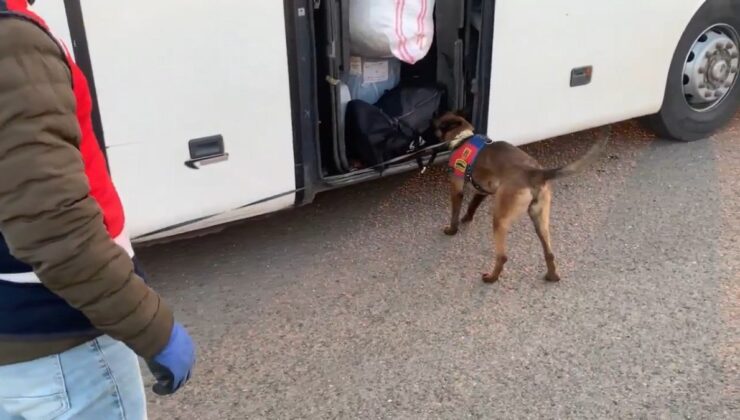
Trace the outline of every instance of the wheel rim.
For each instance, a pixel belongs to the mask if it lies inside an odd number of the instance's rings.
[[[717,24],[707,29],[695,41],[685,61],[683,72],[683,93],[687,103],[694,111],[705,112],[715,108],[725,99],[735,86],[739,77],[740,55],[740,37],[735,29],[725,24]]]

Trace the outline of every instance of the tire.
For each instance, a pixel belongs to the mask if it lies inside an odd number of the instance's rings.
[[[711,28],[716,26],[720,32],[727,32],[726,36],[732,38],[736,45],[740,48],[740,0],[708,0],[697,12],[684,32],[673,57],[669,72],[663,104],[659,113],[644,118],[643,121],[660,137],[687,142],[707,138],[731,120],[740,105],[740,70],[734,73],[734,84],[726,94],[713,105],[703,109],[697,109],[697,104],[690,104],[692,96],[686,96],[685,88],[688,84],[685,74],[685,65],[700,39]]]

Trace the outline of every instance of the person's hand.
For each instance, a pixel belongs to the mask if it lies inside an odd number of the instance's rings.
[[[169,395],[174,393],[187,383],[190,378],[193,367],[195,363],[195,349],[194,344],[187,331],[182,325],[176,322],[173,327],[169,341],[164,349],[152,359],[146,361],[149,368],[157,382],[153,386],[152,391],[158,395]]]

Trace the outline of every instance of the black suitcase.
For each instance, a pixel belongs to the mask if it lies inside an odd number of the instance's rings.
[[[351,160],[358,160],[364,165],[381,171],[384,167],[383,163],[390,160],[413,152],[418,149],[435,142],[432,127],[432,121],[437,116],[444,94],[442,89],[435,87],[412,87],[406,86],[389,90],[374,106],[359,100],[353,100],[348,103],[346,114],[346,140],[348,155]]]

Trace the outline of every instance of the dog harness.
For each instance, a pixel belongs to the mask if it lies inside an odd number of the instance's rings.
[[[450,173],[457,178],[464,179],[465,183],[469,182],[479,193],[489,195],[491,194],[480,186],[472,177],[475,163],[481,151],[488,145],[493,142],[485,136],[481,135],[473,135],[464,141],[454,149],[449,161],[448,165]]]

